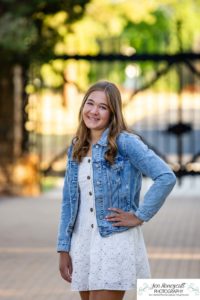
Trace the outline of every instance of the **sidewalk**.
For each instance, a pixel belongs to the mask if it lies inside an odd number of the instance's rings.
[[[0,300],[76,300],[80,299],[78,293],[70,291],[70,286],[60,277],[58,267],[58,255],[55,249],[56,238],[60,207],[61,189],[57,189],[50,193],[47,193],[37,198],[0,198],[0,237]],[[151,265],[152,277],[157,278],[200,278],[200,195],[191,190],[187,192],[181,193],[177,188],[157,215],[148,223],[143,226],[143,230]],[[128,292],[124,299],[129,300],[135,300],[132,292]]]

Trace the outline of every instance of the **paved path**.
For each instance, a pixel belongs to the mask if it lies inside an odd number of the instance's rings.
[[[61,189],[57,189],[50,193],[46,193],[40,197],[34,198],[0,198],[0,300],[76,300],[80,299],[78,293],[70,291],[70,286],[60,277],[58,269],[58,255],[55,250],[55,244],[60,207]],[[161,210],[149,223],[144,225],[143,229],[149,255],[152,274],[153,278],[200,278],[200,198],[199,194],[193,192],[191,187],[191,197],[189,191],[182,193],[177,189],[167,201],[165,205]],[[128,292],[125,297],[125,300],[134,300],[133,292]]]

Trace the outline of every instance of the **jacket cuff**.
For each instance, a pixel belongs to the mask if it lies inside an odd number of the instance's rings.
[[[58,241],[57,244],[57,252],[69,252],[70,250],[71,240],[67,241],[68,242],[64,241]]]
[[[152,216],[149,212],[142,210],[138,209],[134,214],[142,221],[146,221],[146,222],[150,220],[152,217]]]

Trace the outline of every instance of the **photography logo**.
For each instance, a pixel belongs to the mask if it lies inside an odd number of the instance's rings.
[[[170,299],[171,300],[181,299],[195,300],[200,299],[200,279],[138,279],[137,282],[137,300],[146,300],[150,299],[152,300],[156,299],[157,300],[164,299],[166,300]]]

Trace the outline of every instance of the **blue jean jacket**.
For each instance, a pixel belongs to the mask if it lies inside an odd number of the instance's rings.
[[[105,216],[109,214],[108,207],[113,207],[132,212],[140,219],[146,221],[150,220],[157,212],[160,208],[176,182],[176,177],[167,164],[161,159],[139,139],[136,135],[126,132],[121,132],[117,139],[118,152],[114,164],[110,165],[104,158],[105,151],[107,150],[107,141],[108,129],[106,129],[97,143],[92,146],[92,159],[93,179],[95,203],[96,213],[96,217],[100,235],[105,237],[115,232],[120,232],[129,229],[129,227],[121,226],[113,227],[110,221],[105,220]],[[72,144],[68,151],[68,161],[65,176],[60,220],[57,241],[57,251],[63,251],[68,252],[70,249],[71,238],[77,215],[79,204],[78,170],[79,164],[72,159]],[[141,187],[142,174],[152,178],[154,182],[146,193],[142,202],[139,204],[139,199]]]

